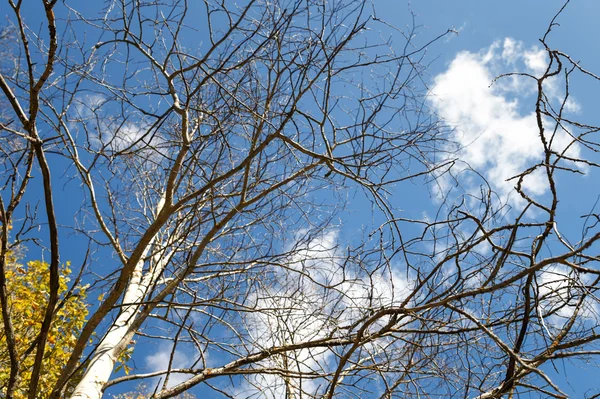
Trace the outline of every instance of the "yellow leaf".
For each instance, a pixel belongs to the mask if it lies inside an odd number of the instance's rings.
[[[18,264],[12,256],[6,272],[7,278],[7,290],[9,294],[9,307],[14,329],[17,350],[22,359],[20,379],[15,394],[15,399],[25,399],[34,362],[35,350],[24,356],[27,350],[36,339],[39,333],[47,304],[47,299],[49,287],[49,266],[46,262],[36,261],[29,262],[26,266]],[[53,321],[47,340],[48,345],[43,360],[37,398],[43,399],[47,398],[58,377],[62,368],[67,361],[76,342],[78,333],[83,327],[88,312],[85,300],[85,288],[65,302]],[[7,385],[9,376],[10,364],[7,351],[0,350],[0,388]],[[59,295],[65,295],[68,288],[66,283],[70,270],[64,266],[60,271]],[[6,344],[4,334],[0,334],[0,349],[4,348]],[[0,325],[2,319],[0,314]]]

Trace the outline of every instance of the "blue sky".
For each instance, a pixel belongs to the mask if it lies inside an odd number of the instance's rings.
[[[534,98],[531,83],[523,79],[515,80],[508,78],[500,81],[490,88],[491,80],[498,74],[525,70],[538,74],[545,59],[538,40],[544,33],[550,20],[564,2],[555,0],[518,1],[450,0],[414,0],[411,5],[419,29],[415,43],[425,43],[449,29],[458,31],[429,46],[426,59],[430,65],[423,78],[431,90],[426,105],[457,128],[457,139],[467,146],[462,158],[478,169],[491,182],[494,189],[510,203],[518,207],[520,203],[511,191],[511,185],[503,180],[534,162],[537,155],[533,139],[526,134],[531,127]],[[583,62],[587,69],[600,72],[600,45],[597,23],[600,18],[600,3],[592,0],[573,1],[561,16],[548,43]],[[591,172],[587,177],[562,182],[565,230],[575,235],[583,223],[578,217],[592,207],[600,191],[595,183],[598,175]],[[407,183],[395,189],[399,207],[409,216],[432,215],[439,204],[435,198],[435,188]],[[358,196],[348,201],[349,215],[340,222],[340,231],[330,232],[327,239],[347,240],[371,222],[365,208],[370,205]],[[596,90],[587,84],[574,81],[572,111],[582,120],[597,124]],[[401,28],[410,22],[407,2],[396,0],[375,0],[376,15]],[[135,355],[136,364],[151,370],[163,367],[170,350],[169,345],[156,348],[141,348]],[[600,378],[599,372],[591,368],[582,368],[563,365],[569,376],[565,390],[579,398],[585,389],[579,386],[587,379]],[[64,196],[57,201],[61,215],[70,215],[82,200],[78,197]],[[60,256],[64,259],[71,259],[75,265],[83,255],[73,246]],[[182,349],[174,360],[183,366],[192,359]],[[479,182],[465,180],[466,189],[477,189]],[[535,176],[529,183],[532,190],[536,190]],[[4,4],[0,8],[1,14],[9,13]],[[546,192],[540,187],[537,194],[543,196]],[[558,97],[561,89],[556,87]],[[33,20],[37,15],[28,15]]]
[[[485,86],[491,82],[487,78],[514,71],[534,71],[527,62],[533,62],[532,56],[540,47],[539,39],[544,33],[550,20],[562,5],[563,1],[425,1],[413,1],[412,6],[428,33],[437,32],[445,27],[453,27],[460,33],[431,47],[430,54],[440,56],[429,68],[434,95],[446,90],[447,97],[432,102],[435,110],[448,117],[459,115],[457,126],[463,130],[472,130],[473,137],[479,133],[478,142],[471,146],[471,160],[475,161],[476,155],[485,156],[488,162],[496,156],[505,161],[492,165],[482,161],[477,168],[489,177],[508,172],[515,163],[522,167],[533,159],[524,139],[533,108],[534,99],[526,81],[522,79],[510,88],[511,82],[499,81],[491,88]],[[548,41],[549,45],[570,55],[576,60],[581,60],[587,70],[597,71],[600,64],[597,21],[600,16],[600,3],[593,1],[573,1],[559,18]],[[561,199],[561,226],[575,237],[580,230],[583,222],[579,216],[592,208],[600,193],[597,171],[588,170],[585,178],[564,177],[559,183]],[[597,387],[598,370],[595,364],[559,362],[552,367],[546,367],[545,371],[557,381],[566,392],[574,397],[582,397],[589,389]],[[571,91],[578,120],[594,123],[598,122],[595,82],[574,80]],[[487,101],[495,109],[503,109],[501,117],[484,114],[482,104]],[[499,147],[513,151],[506,160],[506,151],[498,151],[498,140],[492,140],[494,136],[515,140]],[[462,101],[467,108],[472,107],[473,114],[465,116],[459,108]],[[513,54],[502,56],[509,46],[515,50]],[[478,95],[478,100],[471,102],[464,97]],[[390,6],[389,2],[377,2],[382,5]],[[500,179],[489,178],[491,183]],[[510,184],[503,189],[511,190]],[[445,104],[449,100],[454,104]]]
[[[536,136],[527,136],[527,130],[535,131],[532,117],[534,94],[531,82],[521,79],[514,81],[507,79],[498,82],[490,89],[491,80],[498,74],[526,70],[535,74],[544,66],[545,57],[538,40],[544,33],[551,18],[563,3],[559,1],[443,1],[426,0],[411,2],[419,26],[416,44],[424,43],[451,28],[459,34],[451,34],[428,47],[427,61],[431,63],[424,77],[431,90],[430,99],[427,103],[434,111],[456,126],[466,147],[462,157],[486,176],[496,191],[511,204],[518,207],[520,203],[512,191],[512,183],[504,183],[505,179],[525,168],[538,157]],[[600,4],[593,1],[574,1],[559,20],[561,26],[555,29],[548,43],[582,60],[591,71],[600,65],[600,42],[588,39],[598,34],[594,27],[600,15]],[[434,188],[407,183],[396,188],[393,199],[408,217],[434,214],[437,205]],[[590,176],[578,181],[562,182],[573,186],[565,191],[564,203],[570,205],[562,215],[577,216],[591,207],[600,191],[589,181],[594,178]],[[342,242],[350,240],[373,220],[364,219],[366,208],[369,204],[358,195],[348,201],[348,215],[341,220],[339,229],[329,235]],[[566,391],[578,397],[586,390],[579,385],[594,375],[600,376],[597,371],[579,364],[575,367],[559,363],[556,368],[563,374],[556,377]],[[400,28],[410,22],[407,3],[395,0],[375,0],[377,15]],[[136,365],[143,364],[151,370],[163,367],[171,347],[166,345],[147,353],[145,348],[135,354]],[[595,92],[584,90],[574,93],[578,115],[593,122],[597,119],[593,108],[589,108]],[[194,359],[182,348],[175,357],[176,365],[184,366]],[[574,233],[580,229],[581,221],[575,218],[574,223],[569,219],[563,228]],[[465,183],[467,189],[477,190],[479,182]],[[546,193],[541,187],[538,194],[542,196]],[[566,372],[569,378],[562,379]],[[549,366],[546,371],[553,373]]]
[[[458,31],[429,46],[427,60],[431,62],[425,76],[431,90],[428,105],[457,128],[466,147],[463,157],[486,177],[501,197],[517,208],[522,204],[512,190],[512,183],[504,181],[537,160],[539,155],[533,118],[534,88],[526,79],[504,79],[489,87],[494,77],[503,73],[525,71],[539,75],[545,66],[546,56],[538,40],[545,32],[549,22],[563,3],[562,1],[449,1],[419,0],[411,3],[419,29],[415,43],[424,43],[451,28]],[[571,4],[557,22],[562,26],[555,27],[548,43],[585,62],[587,68],[598,71],[600,42],[589,38],[597,37],[596,22],[600,16],[600,3],[592,1],[576,1]],[[589,184],[597,178],[591,170],[585,178],[560,181],[563,192],[561,216],[563,230],[576,235],[583,223],[579,217],[592,207],[600,191],[596,184]],[[555,364],[558,374],[549,365],[545,370],[558,381],[567,393],[579,398],[596,384],[588,382],[599,375],[595,367],[579,363],[575,366],[559,362]],[[396,188],[393,199],[407,216],[429,215],[436,211],[435,189],[407,183]],[[349,213],[340,223],[340,230],[333,233],[339,241],[351,240],[369,222],[365,217],[369,204],[358,196],[350,199],[347,206]],[[595,92],[584,85],[579,88],[575,80],[573,97],[572,112],[587,122],[597,122],[594,101]],[[409,22],[406,3],[400,1],[376,0],[376,13],[399,28]],[[529,182],[530,188],[541,196],[548,194],[544,187],[536,188],[537,181],[534,176]],[[480,184],[476,181],[464,181],[465,188],[476,190]],[[157,354],[152,354],[150,364],[159,363]],[[561,88],[556,86],[556,96],[561,94]],[[182,353],[181,362],[186,363]]]

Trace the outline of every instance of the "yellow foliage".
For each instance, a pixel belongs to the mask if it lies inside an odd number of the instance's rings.
[[[6,273],[9,296],[10,312],[13,324],[18,351],[21,361],[20,379],[15,394],[16,399],[26,398],[36,350],[26,353],[39,334],[49,296],[49,267],[47,263],[39,261],[31,261],[24,267],[12,261]],[[59,294],[62,299],[60,307],[53,319],[45,350],[37,397],[41,399],[46,398],[70,355],[85,321],[88,312],[85,300],[85,288],[80,288],[67,297],[70,270],[68,264],[61,268],[59,282],[60,286]],[[4,329],[0,329],[0,397],[4,397],[1,390],[6,387],[9,375],[10,365]]]

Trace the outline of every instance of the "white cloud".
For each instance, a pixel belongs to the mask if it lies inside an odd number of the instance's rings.
[[[148,130],[151,126],[147,123],[141,122],[134,123],[128,122],[117,128],[113,131],[105,131],[102,139],[103,143],[108,143],[113,151],[122,151],[136,146],[140,143],[146,144],[149,140],[149,135]],[[152,144],[157,145],[156,140],[153,140]]]
[[[293,253],[284,268],[274,268],[273,272],[279,283],[274,286],[266,286],[249,299],[259,311],[250,313],[245,318],[246,328],[254,343],[255,350],[294,343],[299,343],[334,335],[334,331],[349,325],[372,310],[399,303],[407,296],[410,286],[406,278],[395,268],[380,269],[370,274],[361,272],[345,262],[345,253],[338,245],[339,235],[337,231],[330,231],[302,243],[294,243]],[[288,356],[286,361],[283,357],[273,357],[264,362],[262,366],[283,368],[302,373],[317,371],[321,375],[327,375],[336,364],[332,350],[319,348],[298,350]],[[270,398],[285,397],[285,381],[277,375],[266,375],[249,376],[249,382],[233,392],[235,397],[251,397],[258,392],[256,387],[260,387],[261,397]],[[291,378],[288,383],[297,393],[301,390],[310,395],[317,394],[326,384],[324,380]],[[382,351],[374,344],[365,348],[374,352]],[[387,320],[382,320],[374,329],[383,324]]]
[[[481,183],[474,174],[464,173],[470,167],[480,173],[488,182],[493,190],[498,193],[502,201],[515,205],[523,201],[514,191],[516,180],[506,181],[542,160],[543,150],[533,107],[535,102],[535,82],[531,79],[512,75],[494,81],[495,77],[503,73],[521,71],[537,76],[543,75],[547,67],[547,56],[544,50],[536,47],[526,48],[523,43],[508,38],[477,53],[465,51],[458,53],[445,72],[435,76],[430,100],[433,110],[454,128],[453,138],[459,146],[456,156],[463,162],[454,169],[454,176],[460,176],[461,182],[468,190],[476,190]],[[528,195],[538,196],[544,194],[548,189],[544,174],[540,171],[525,177],[524,186]],[[560,98],[561,92],[557,79],[548,81],[545,90],[555,100]],[[570,141],[567,135],[559,132],[553,141],[553,149],[560,151],[566,147]],[[570,100],[566,107],[568,111],[577,111],[581,108],[574,100]],[[451,182],[441,180],[441,192],[450,188]],[[580,148],[572,145],[568,155],[577,156]]]
[[[159,346],[158,351],[145,357],[146,367],[152,372],[167,371],[172,353],[173,345],[172,344],[164,344]],[[190,367],[194,360],[189,356],[184,349],[176,348],[173,358],[171,369],[177,369]],[[173,373],[169,375],[168,387],[172,387],[187,380],[191,376],[183,373]],[[161,379],[161,384],[165,377],[164,375],[160,377]]]
[[[591,320],[597,320],[599,308],[594,296],[590,295],[585,298],[581,304],[579,303],[582,295],[586,293],[585,285],[592,282],[592,278],[584,275],[580,275],[568,267],[560,265],[553,265],[542,270],[537,279],[538,291],[538,297],[540,298],[542,314],[548,315],[547,320],[552,327],[561,328],[568,319],[574,315],[579,306],[578,314],[584,319]]]
[[[158,152],[165,142],[153,129],[153,125],[149,119],[135,112],[128,112],[126,117],[119,115],[120,109],[118,104],[110,101],[102,94],[95,93],[77,96],[74,100],[70,115],[69,128],[75,132],[85,132],[88,143],[95,150],[113,151],[136,150],[143,148]]]
[[[92,94],[88,94],[76,97],[73,102],[75,109],[75,116],[82,119],[88,119],[93,117],[96,110],[102,106],[106,101],[106,97],[101,94],[96,93]]]

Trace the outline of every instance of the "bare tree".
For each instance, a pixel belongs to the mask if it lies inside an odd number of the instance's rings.
[[[595,356],[595,291],[599,284],[594,243],[600,238],[595,224],[585,224],[582,237],[571,241],[560,229],[556,173],[575,173],[577,164],[593,169],[597,145],[591,138],[597,129],[563,116],[571,74],[597,78],[547,43],[550,28],[543,39],[550,62],[543,76],[522,76],[535,81],[538,94],[535,111],[544,158],[512,180],[523,201],[510,212],[484,185],[480,193],[445,199],[435,220],[401,219],[388,196],[393,185],[423,177],[443,179],[451,175],[455,159],[446,129],[426,111],[421,60],[429,43],[414,44],[415,26],[404,32],[378,19],[368,1],[205,1],[201,4],[184,1],[111,1],[95,14],[55,0],[42,0],[36,5],[44,14],[43,29],[35,28],[22,1],[7,0],[18,41],[14,68],[0,74],[0,87],[11,109],[2,124],[2,163],[5,175],[0,206],[2,249],[0,301],[11,370],[3,395],[11,399],[22,370],[12,330],[4,270],[12,246],[38,243],[50,257],[50,292],[41,334],[30,345],[38,360],[32,372],[28,396],[36,398],[49,329],[63,299],[58,296],[58,269],[66,246],[87,246],[86,259],[73,286],[88,284],[102,294],[73,345],[72,353],[50,398],[66,397],[65,388],[77,380],[70,398],[100,398],[106,388],[125,382],[148,380],[156,398],[174,397],[199,384],[223,397],[460,397],[498,398],[525,392],[544,397],[566,397],[544,372],[543,365],[561,358]],[[378,227],[355,242],[341,246],[335,219],[348,205],[347,192],[358,192],[371,202]],[[111,375],[137,351],[163,343],[171,350],[158,371]],[[543,173],[551,195],[539,199],[529,192],[524,180],[532,173]],[[560,77],[565,80],[565,97],[558,103],[546,94],[547,82]],[[83,204],[73,217],[54,204],[68,194],[80,199]],[[589,159],[568,152],[576,146],[588,148]],[[189,365],[178,365],[180,351],[188,353]],[[567,135],[569,144],[559,148],[555,136]],[[67,193],[56,194],[60,184]]]

